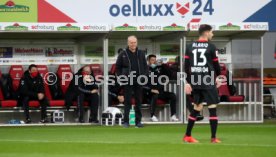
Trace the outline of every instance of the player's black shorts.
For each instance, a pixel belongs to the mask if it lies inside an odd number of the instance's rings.
[[[218,92],[216,88],[211,88],[213,89],[194,89],[192,95],[193,93],[194,102],[195,104],[199,104],[206,101],[207,105],[218,104],[219,102],[219,97]]]

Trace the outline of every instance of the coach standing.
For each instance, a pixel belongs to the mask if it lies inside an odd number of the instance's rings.
[[[133,36],[129,36],[128,39],[128,47],[118,56],[116,64],[117,75],[120,77],[120,76],[124,76],[128,77],[128,82],[124,87],[124,95],[125,99],[124,106],[125,106],[124,111],[124,127],[128,128],[129,126],[129,114],[131,107],[131,99],[133,94],[136,102],[135,109],[135,123],[136,127],[140,128],[143,127],[143,126],[141,122],[142,115],[141,110],[141,106],[142,86],[138,84],[138,79],[137,79],[140,75],[144,75],[147,76],[148,74],[148,68],[145,55],[142,51],[138,49],[137,44],[138,46],[138,42],[137,37]],[[129,81],[131,80],[130,75],[134,74],[133,81]]]

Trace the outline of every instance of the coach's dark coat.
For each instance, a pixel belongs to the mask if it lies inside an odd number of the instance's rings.
[[[131,64],[129,56],[127,51],[129,51],[129,49],[128,48],[119,54],[119,55],[116,62],[116,72],[118,76],[124,75],[126,76],[130,74],[131,70]],[[140,50],[137,48],[135,53],[137,53],[138,65],[138,71],[139,75],[148,75],[148,69],[147,62],[145,57],[145,53]]]

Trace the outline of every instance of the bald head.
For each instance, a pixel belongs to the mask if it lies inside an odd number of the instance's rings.
[[[138,42],[137,37],[135,36],[129,36],[128,39],[128,46],[130,51],[135,52],[137,48]]]
[[[133,35],[132,35],[128,37],[128,41],[133,40],[137,40],[137,37]]]

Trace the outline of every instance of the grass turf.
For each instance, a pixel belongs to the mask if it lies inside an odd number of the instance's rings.
[[[46,156],[53,157],[59,156],[63,157],[84,157],[88,156],[107,157],[105,156],[120,157],[126,156],[131,157],[139,157],[143,156],[154,157],[176,157],[180,156],[197,157],[231,157],[235,156],[254,157],[261,157],[275,156],[276,152],[276,126],[274,122],[270,124],[225,124],[219,126],[218,135],[223,142],[220,144],[210,144],[210,132],[209,125],[196,125],[193,132],[193,136],[197,138],[200,142],[199,144],[186,144],[182,142],[183,134],[187,125],[146,125],[143,129],[131,128],[127,129],[120,127],[86,126],[55,126],[33,127],[0,127],[0,156],[3,157],[42,157]]]

